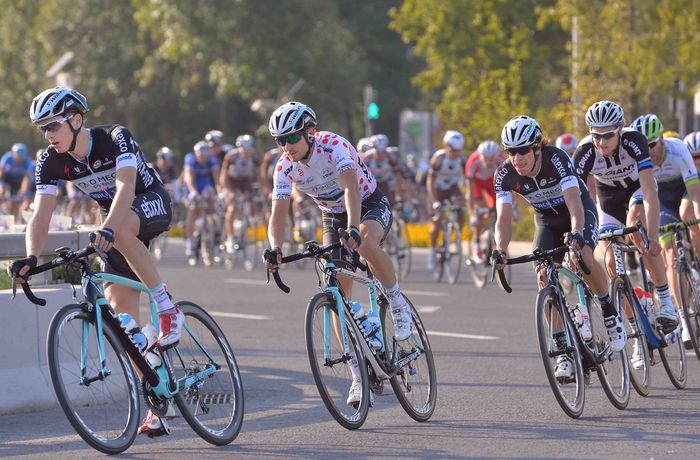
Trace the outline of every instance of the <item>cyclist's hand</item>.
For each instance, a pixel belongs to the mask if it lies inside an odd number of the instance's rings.
[[[649,254],[649,250],[646,248],[644,246],[643,240],[641,236],[638,232],[630,234],[629,233],[629,237],[634,245],[641,254],[645,255]],[[651,240],[650,242],[650,248],[651,246]]]
[[[32,255],[25,258],[14,261],[7,269],[7,274],[11,277],[15,276],[17,282],[21,283],[25,283],[25,276],[28,271],[32,268],[36,267],[37,263],[37,256]]]
[[[282,261],[282,249],[278,247],[274,247],[276,248],[266,250],[263,256],[264,261],[266,265],[267,270],[271,272],[276,272],[279,268]]]
[[[495,250],[492,255],[492,263],[495,263],[497,270],[502,270],[506,268],[507,264],[507,255],[506,251]]]
[[[362,238],[359,229],[353,225],[349,225],[346,231],[347,238],[343,238],[344,244],[350,249],[355,250],[361,246],[362,242]]]
[[[189,201],[193,201],[199,198],[200,195],[198,191],[194,190],[189,192],[188,199]]]
[[[658,256],[661,252],[661,246],[657,239],[650,239],[649,242],[649,247],[648,252],[647,250],[648,255],[654,256]]]
[[[441,207],[441,202],[439,201],[433,201],[432,205],[432,209],[436,211],[440,209]]]
[[[585,245],[585,241],[583,236],[580,231],[576,230],[575,232],[567,233],[567,237],[565,242],[571,249],[575,249],[580,251]]]
[[[113,247],[114,243],[114,231],[110,228],[105,227],[100,229],[95,232],[95,240],[92,242],[94,247],[105,253],[109,251]]]

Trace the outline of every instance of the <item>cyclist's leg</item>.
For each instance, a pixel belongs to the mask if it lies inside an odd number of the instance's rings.
[[[692,200],[688,197],[684,195],[680,208],[680,216],[683,221],[687,221],[695,219],[700,216],[696,216],[694,210]],[[689,227],[691,240],[695,249],[696,255],[700,255],[700,225],[694,225]]]
[[[676,274],[677,264],[677,251],[675,247],[673,232],[667,232],[660,235],[659,240],[662,247],[662,255],[666,269],[666,274],[671,293],[676,305],[679,309],[683,306],[680,301],[680,293]],[[660,199],[660,221],[658,225],[663,226],[671,223],[675,223],[681,220],[679,212],[677,211],[678,207],[669,207],[665,201]]]
[[[236,209],[236,195],[235,191],[227,186],[225,193],[226,210],[224,222],[224,231],[226,239],[226,249],[229,254],[234,252],[234,221]]]

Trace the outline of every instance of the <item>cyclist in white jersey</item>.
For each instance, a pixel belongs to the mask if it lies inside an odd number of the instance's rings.
[[[634,130],[624,128],[624,111],[617,103],[610,101],[599,101],[589,107],[585,119],[591,134],[582,140],[573,157],[576,173],[589,183],[589,190],[595,189],[598,197],[597,204],[601,231],[632,225],[638,220],[644,223],[649,235],[649,248],[644,248],[639,233],[631,234],[633,242],[644,258],[645,263],[656,286],[660,304],[657,320],[665,331],[674,330],[678,322],[675,306],[671,297],[658,239],[659,227],[659,204],[647,140],[642,134]],[[615,261],[611,251],[607,251],[609,243],[603,242],[603,251],[610,276],[616,275]]]
[[[411,336],[412,319],[408,305],[401,293],[391,259],[380,247],[391,226],[392,214],[388,200],[376,186],[376,181],[350,142],[338,135],[327,131],[316,131],[316,116],[312,109],[300,102],[290,102],[276,109],[270,118],[269,131],[284,152],[277,164],[274,179],[272,209],[268,230],[269,241],[273,249],[267,259],[268,270],[276,271],[281,261],[287,218],[293,186],[313,199],[323,212],[323,245],[339,241],[338,229],[346,229],[349,235],[347,246],[366,259],[376,277],[386,289],[395,328],[395,340],[405,340]],[[358,363],[353,359],[350,366],[354,379],[347,402],[350,406],[360,400],[361,393]],[[351,298],[353,280],[338,278],[347,297]],[[337,260],[337,266],[352,266],[352,261]],[[341,253],[335,253],[333,259],[341,259]]]
[[[644,134],[648,142],[650,155],[653,165],[653,172],[658,185],[658,193],[660,205],[660,226],[681,221],[680,209],[683,202],[694,210],[694,215],[700,215],[700,181],[697,170],[687,146],[679,139],[673,138],[665,139],[662,133],[664,127],[658,117],[652,113],[638,117],[631,125],[632,128]],[[679,290],[674,269],[678,256],[673,239],[673,232],[668,232],[660,236],[660,242],[663,247],[666,265],[666,273],[672,293],[677,305],[681,305]],[[683,341],[690,343],[690,336],[688,328],[684,325],[683,332]],[[685,323],[685,318],[681,314],[681,319]]]

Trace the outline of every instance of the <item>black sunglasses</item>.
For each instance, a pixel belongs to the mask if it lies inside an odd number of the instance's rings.
[[[297,133],[291,134],[287,136],[280,137],[276,137],[275,140],[278,145],[283,146],[287,144],[293,145],[298,143],[303,137],[303,132],[299,132]]]
[[[618,130],[619,129],[614,129],[616,130],[609,131],[602,133],[592,132],[590,133],[593,138],[598,140],[599,139],[604,139],[606,140],[611,139],[617,134]]]
[[[530,146],[519,147],[515,148],[508,148],[505,150],[509,153],[508,154],[512,156],[517,155],[527,155],[530,151],[534,149],[534,146],[530,145]]]
[[[653,148],[659,143],[660,139],[658,138],[648,143],[649,150]]]

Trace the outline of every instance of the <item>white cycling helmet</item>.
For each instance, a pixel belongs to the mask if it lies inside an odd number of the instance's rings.
[[[358,141],[356,149],[358,153],[363,154],[367,152],[372,148],[372,144],[369,137],[363,137]]]
[[[528,146],[536,144],[540,142],[542,138],[541,128],[535,119],[525,115],[520,115],[509,120],[502,130],[501,137],[502,144],[506,149],[511,148],[516,148]]]
[[[270,117],[268,128],[270,133],[273,137],[281,137],[296,133],[303,130],[308,125],[316,126],[316,116],[314,111],[309,107],[302,103],[293,101],[285,104],[276,109]]]
[[[684,142],[688,148],[693,157],[700,156],[700,131],[696,131],[689,134],[684,138]]]
[[[378,150],[386,150],[389,146],[389,137],[384,134],[377,134],[370,137],[370,142],[372,147]]]
[[[156,154],[157,158],[161,158],[172,161],[174,157],[174,151],[168,147],[164,146],[159,149]]]
[[[445,133],[443,137],[443,144],[453,150],[460,150],[464,148],[465,140],[463,135],[458,131],[450,130]]]
[[[235,146],[240,148],[244,148],[251,149],[255,147],[255,141],[254,137],[248,134],[244,134],[237,137],[235,142]]]
[[[575,150],[578,144],[577,138],[572,134],[568,133],[564,133],[557,138],[555,142],[556,147],[567,152],[571,152]]]
[[[195,152],[199,151],[203,153],[209,154],[211,149],[206,141],[199,141],[194,145],[193,149]]]
[[[74,89],[58,86],[53,88],[45,90],[34,98],[30,107],[29,115],[32,123],[38,123],[55,116],[62,115],[73,110],[83,114],[89,110],[87,100],[84,96]]]
[[[218,130],[211,130],[206,133],[205,137],[205,141],[210,142],[217,144],[219,144],[223,142],[223,138],[224,136],[222,131]]]
[[[624,112],[621,106],[615,102],[604,100],[595,103],[590,106],[586,112],[585,121],[586,124],[589,128],[614,126],[616,127],[623,126],[624,122]]]
[[[486,140],[481,143],[477,148],[477,152],[485,158],[493,158],[497,156],[497,155],[501,153],[502,149],[497,143],[491,140]]]

